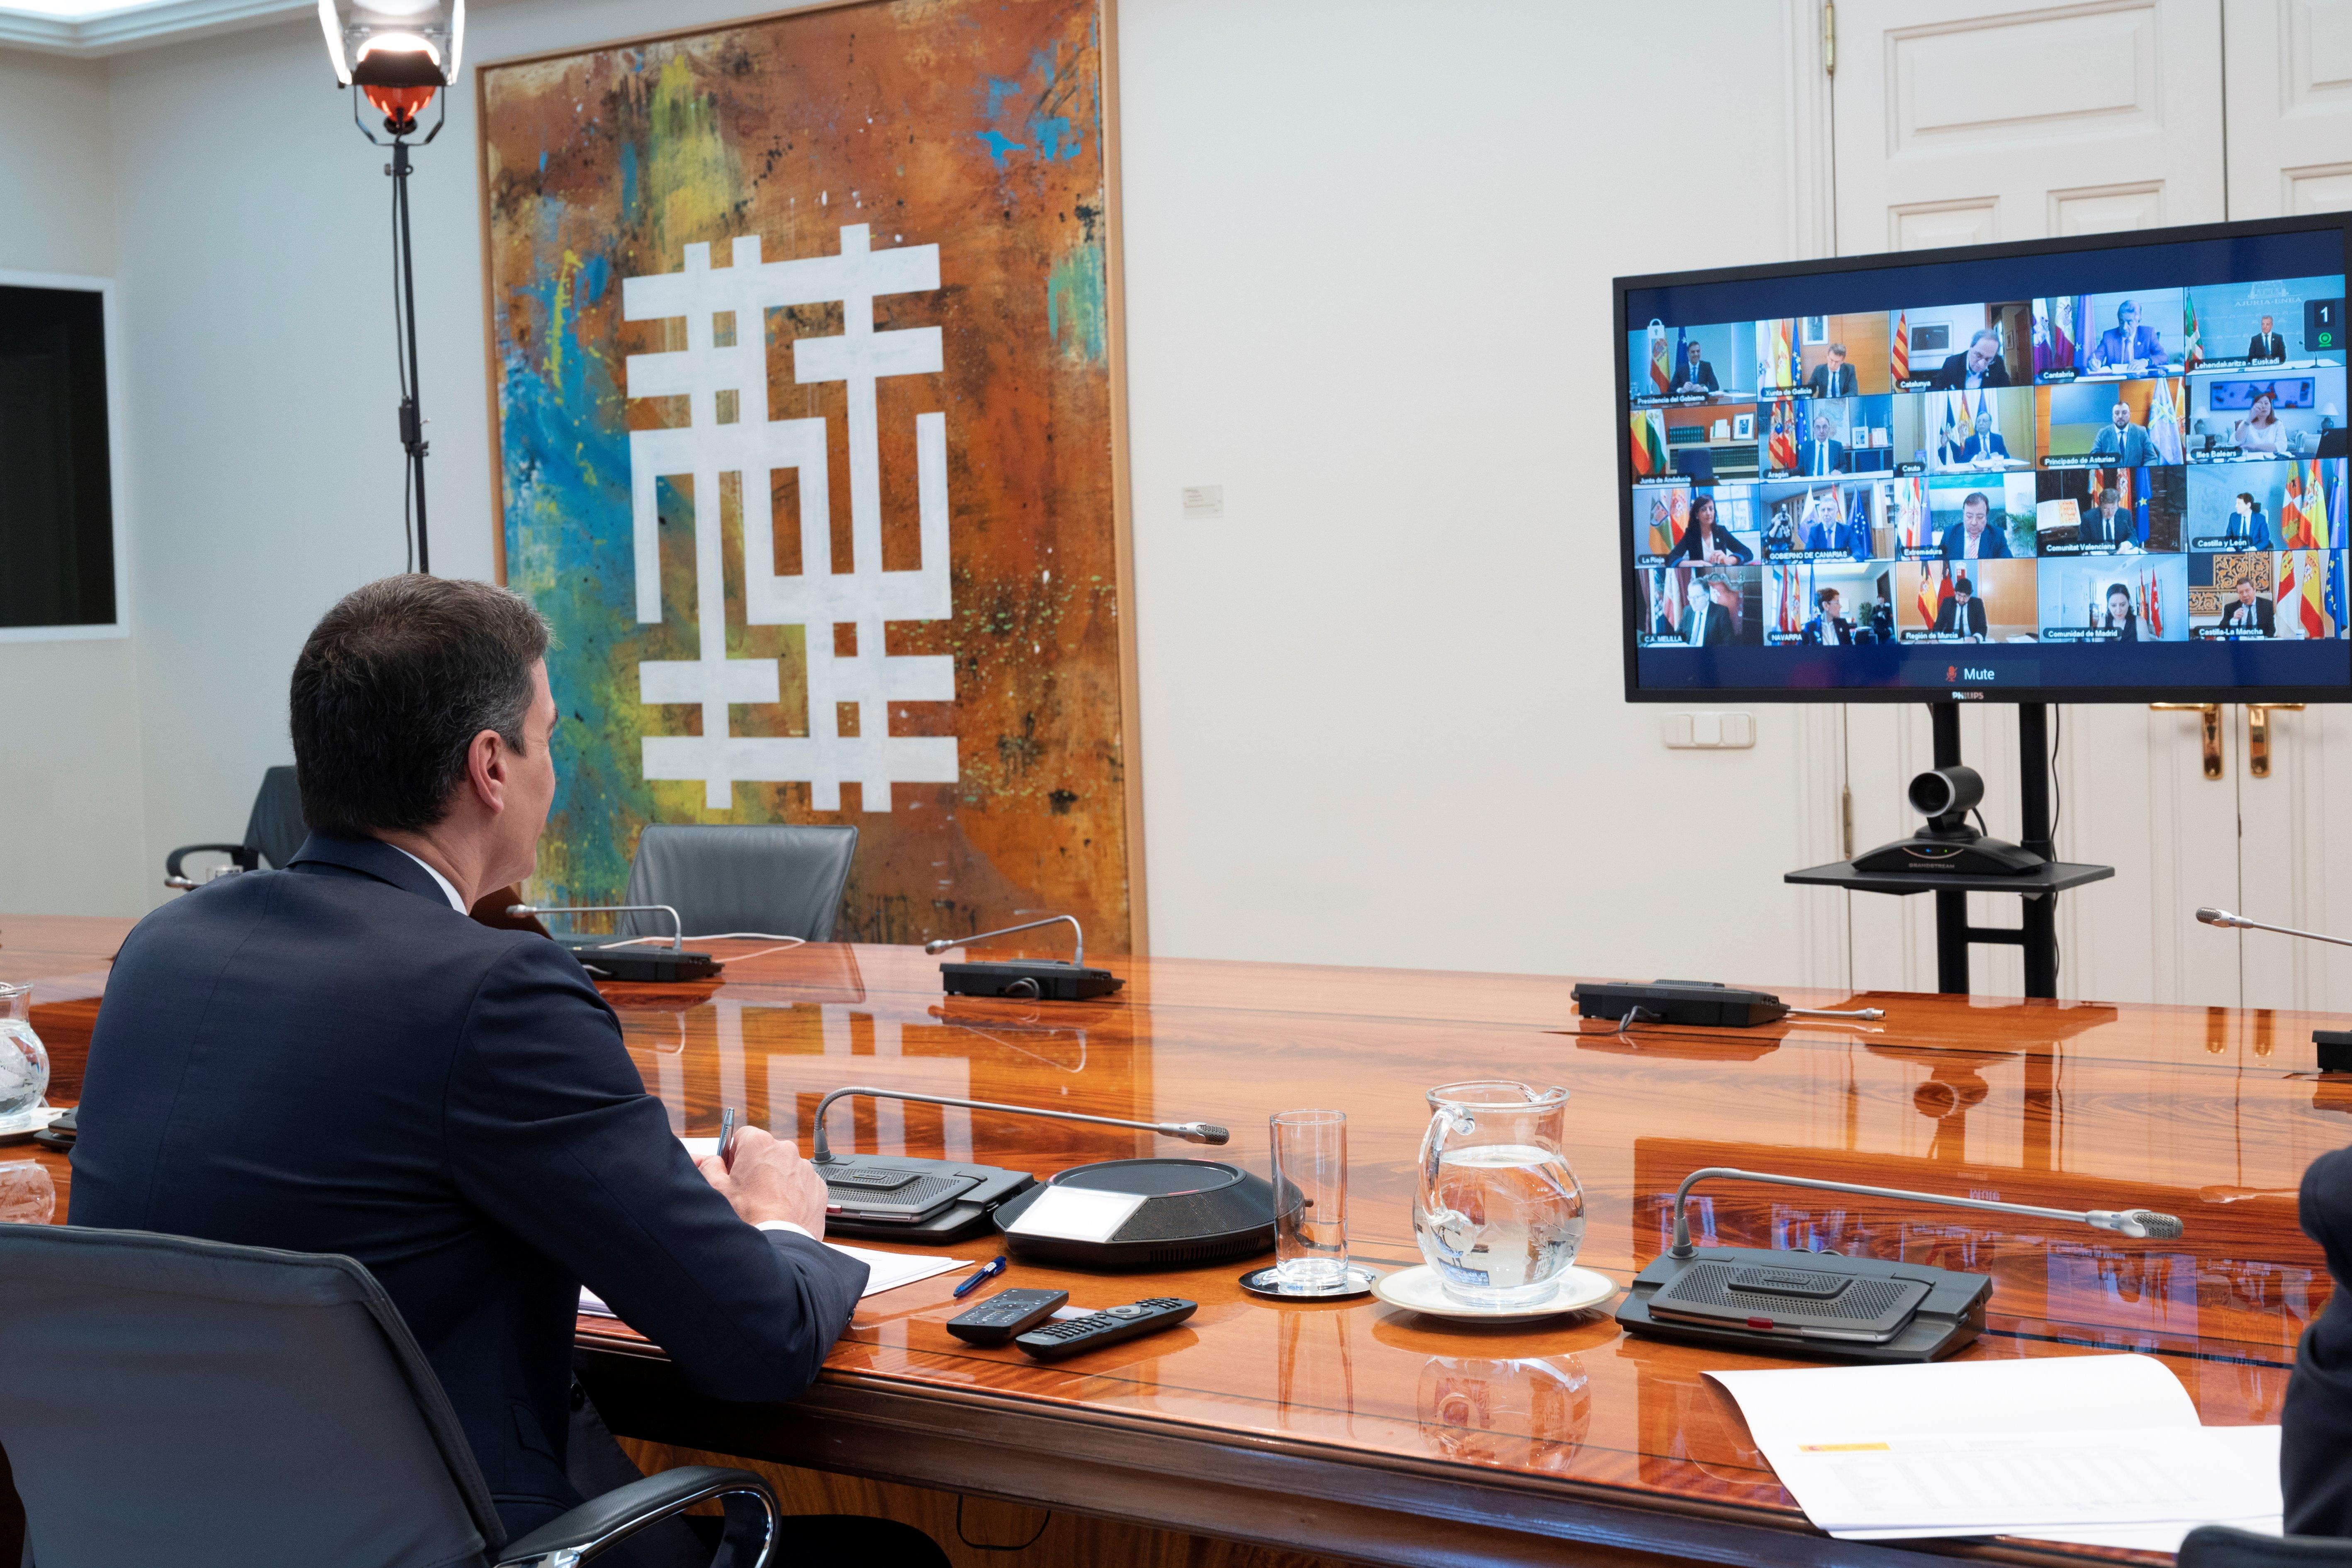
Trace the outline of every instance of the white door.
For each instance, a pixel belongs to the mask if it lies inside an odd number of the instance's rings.
[[[1989,6],[1984,0],[1838,0],[1832,100],[1838,250],[1850,255],[2221,220],[2225,216],[2219,0]],[[2061,994],[2116,1000],[2233,1004],[2239,1000],[2238,948],[2228,935],[2193,921],[2193,907],[2237,893],[2237,766],[2212,781],[2202,768],[2199,717],[2126,706],[2078,706],[2053,713],[2061,857],[2115,865],[2117,877],[2060,899]],[[1916,824],[1902,793],[1910,773],[1931,765],[1926,714],[1917,705],[1852,705],[1846,727],[1855,849],[1906,835]],[[1854,894],[1850,917],[1856,986],[1934,989],[1933,903]],[[2014,710],[1990,704],[1963,710],[1963,753],[1987,777],[1987,823],[1997,837],[2018,837],[2018,755]],[[2021,994],[2022,966],[2015,949],[1979,947],[1971,957],[1975,990]],[[1970,899],[1973,924],[2016,926],[2018,900],[1985,894]]]
[[[2310,0],[2231,0],[2226,9],[2228,217],[2242,219],[2338,210],[2352,206],[2352,5]],[[2231,763],[2238,775],[2242,825],[2239,910],[2255,920],[2325,931],[2352,916],[2352,897],[2330,906],[2328,889],[2352,873],[2352,828],[2331,832],[2331,802],[2343,800],[2348,780],[2330,771],[2330,761],[2352,757],[2352,711],[2330,706],[2269,715],[2269,776],[2255,776],[2252,768],[2252,714],[2242,709]],[[2352,951],[2257,932],[2242,932],[2245,1005],[2338,1011],[2352,1007]]]

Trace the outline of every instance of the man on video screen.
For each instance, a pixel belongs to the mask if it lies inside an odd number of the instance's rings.
[[[1824,477],[1845,472],[1849,463],[1846,445],[1832,438],[1833,423],[1828,413],[1816,414],[1812,421],[1812,440],[1800,445],[1798,472],[1810,477]]]
[[[1847,362],[1847,353],[1843,344],[1833,342],[1828,346],[1826,363],[1813,367],[1807,383],[1817,398],[1843,398],[1854,395],[1858,388],[1855,370]]]
[[[2160,333],[2156,328],[2141,324],[2139,305],[2127,298],[2117,306],[2117,326],[2103,332],[2092,358],[2095,369],[2121,370],[2133,374],[2163,366],[2167,362]]]
[[[2235,499],[2232,515],[2225,537],[2252,550],[2268,551],[2273,548],[2268,522],[2255,497],[2251,492],[2240,492]]]
[[[2007,558],[2011,554],[2004,531],[1990,528],[1990,500],[1983,491],[1972,491],[1963,500],[1961,521],[1946,530],[1939,552],[1945,561]]]
[[[1929,382],[1929,390],[1972,390],[2006,387],[2011,384],[2008,370],[2000,354],[1999,334],[1988,327],[1976,330],[1966,351],[1949,355]]]
[[[1702,391],[1712,393],[1721,390],[1711,363],[1705,361],[1700,342],[1692,342],[1687,344],[1685,360],[1676,366],[1670,386],[1670,393]]]
[[[2257,595],[2254,583],[2249,578],[2242,578],[2237,584],[2233,601],[2224,609],[2219,625],[2223,631],[2253,632],[2263,637],[2274,637],[2274,619],[2273,600]]]
[[[1816,616],[1808,621],[1802,628],[1801,640],[1806,646],[1856,647],[1857,637],[1855,626],[1842,616],[1842,596],[1836,588],[1822,588],[1816,595],[1818,608]]]
[[[1974,597],[1970,578],[1961,574],[1952,581],[1952,595],[1939,605],[1933,629],[1938,633],[1961,632],[1971,640],[1984,640],[1989,634],[1987,616],[1982,603]]]
[[[2117,458],[2121,468],[2137,468],[2148,466],[2161,461],[2146,427],[2133,422],[2132,412],[2127,403],[2119,400],[2112,406],[2109,423],[2101,428],[2093,447],[2093,455]]]
[[[1688,589],[1688,609],[1685,618],[1684,637],[1689,647],[1718,646],[1731,642],[1732,633],[1728,611],[1714,601],[1713,580],[1704,574],[1694,574]]]
[[[2119,490],[2110,486],[2098,491],[2096,509],[2082,519],[2078,537],[2081,543],[2119,546],[2136,542],[2136,522],[2134,517],[2121,509]]]
[[[2273,330],[2273,317],[2265,315],[2261,318],[2259,331],[2251,338],[2246,358],[2252,361],[2282,362],[2286,358],[2283,337]]]

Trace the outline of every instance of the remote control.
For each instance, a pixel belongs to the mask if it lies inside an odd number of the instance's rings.
[[[980,1345],[998,1345],[1046,1319],[1067,1302],[1067,1291],[1016,1289],[1002,1291],[946,1321],[948,1332],[969,1342]]]
[[[1083,1318],[1066,1320],[1020,1334],[1013,1342],[1023,1351],[1040,1359],[1057,1359],[1175,1326],[1192,1316],[1198,1307],[1194,1301],[1162,1297],[1118,1306]]]

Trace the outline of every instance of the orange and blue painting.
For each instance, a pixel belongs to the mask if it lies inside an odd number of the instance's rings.
[[[876,1],[484,68],[479,79],[505,579],[549,617],[562,784],[531,895],[551,904],[616,901],[639,829],[648,822],[850,823],[862,833],[838,936],[893,943],[968,933],[1048,912],[1075,914],[1102,952],[1130,948],[1130,819],[1114,439],[1103,26],[1099,0]]]

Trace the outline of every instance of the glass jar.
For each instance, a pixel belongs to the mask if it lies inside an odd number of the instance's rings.
[[[1412,1220],[1417,1243],[1447,1297],[1469,1306],[1507,1309],[1540,1301],[1556,1291],[1559,1277],[1574,1264],[1586,1226],[1581,1190],[1561,1150],[1568,1090],[1556,1086],[1540,1089],[1515,1080],[1475,1080],[1438,1087],[1425,1095],[1433,1113],[1422,1148]]]
[[[31,1111],[42,1106],[49,1078],[49,1062],[44,1046],[29,1022],[32,985],[0,983],[0,1126],[28,1117]]]

